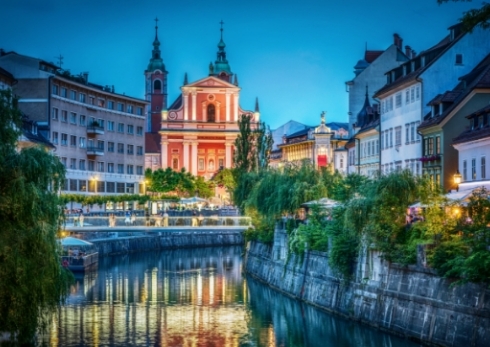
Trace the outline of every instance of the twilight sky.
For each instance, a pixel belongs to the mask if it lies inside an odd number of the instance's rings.
[[[402,36],[404,46],[409,45],[418,52],[425,50],[447,35],[447,28],[456,23],[464,11],[481,6],[481,2],[452,2],[439,6],[436,0],[231,0],[214,1],[193,0],[2,0],[0,15],[0,48],[57,63],[60,54],[64,57],[62,66],[75,75],[88,70],[90,82],[104,85],[114,85],[116,92],[144,99],[144,72],[150,59],[155,30],[154,18],[159,17],[159,36],[164,62],[169,73],[168,80],[169,106],[178,95],[186,72],[190,83],[207,76],[209,63],[215,60],[219,38],[219,22],[223,20],[227,57],[233,72],[237,74],[241,91],[240,103],[243,109],[254,110],[255,96],[259,98],[262,119],[273,129],[292,119],[310,125],[319,124],[321,110],[327,111],[327,121],[347,122],[348,94],[345,90],[345,82],[354,78],[353,67],[363,56],[365,45],[372,50],[385,50],[393,41],[393,32]]]

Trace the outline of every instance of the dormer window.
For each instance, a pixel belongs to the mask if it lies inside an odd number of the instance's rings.
[[[415,61],[411,61],[411,70],[412,72],[415,71]]]
[[[443,103],[440,103],[439,106],[439,113],[437,114],[442,115],[443,111]]]
[[[456,54],[455,59],[455,64],[458,65],[463,65],[463,55],[461,54]]]
[[[431,117],[432,119],[435,115],[435,107],[437,106],[433,105],[432,104],[431,111]]]
[[[395,81],[395,71],[391,71],[391,80],[394,81]]]
[[[474,130],[478,128],[478,118],[476,117],[473,118],[473,123],[472,130]]]
[[[478,119],[479,117],[478,124],[479,122],[479,127],[482,128],[483,126],[483,116],[479,116]]]
[[[405,65],[403,65],[403,75],[404,77],[407,73],[407,66]]]
[[[426,56],[422,56],[421,59],[421,66],[424,67],[425,67],[425,62],[426,64],[425,57]]]

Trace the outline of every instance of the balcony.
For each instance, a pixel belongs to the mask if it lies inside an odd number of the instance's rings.
[[[88,147],[87,148],[87,155],[90,156],[103,156],[104,154],[104,148],[102,148],[94,146],[90,146]]]
[[[94,123],[90,123],[87,127],[87,134],[92,135],[103,135],[104,133],[104,127],[101,127],[98,122],[92,122]]]

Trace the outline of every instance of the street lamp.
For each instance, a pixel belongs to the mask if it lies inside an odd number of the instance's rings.
[[[461,182],[462,176],[459,172],[459,168],[456,173],[453,176],[454,183],[456,186],[456,190],[458,193],[459,189],[459,185]]]

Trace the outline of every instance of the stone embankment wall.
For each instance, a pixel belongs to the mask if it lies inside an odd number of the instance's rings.
[[[135,236],[111,238],[92,240],[91,241],[96,247],[100,255],[109,255],[133,252],[142,251],[167,249],[218,246],[222,246],[239,245],[244,243],[243,231],[237,230],[221,230],[217,231],[199,230],[195,230],[189,231],[170,231],[158,233],[158,232],[140,236]]]
[[[430,345],[443,346],[490,347],[490,291],[485,287],[475,284],[452,286],[450,281],[439,277],[431,270],[423,266],[403,267],[383,261],[375,251],[366,252],[359,258],[352,281],[348,283],[340,282],[328,264],[328,253],[311,251],[300,257],[292,255],[287,258],[287,234],[281,230],[276,230],[274,244],[269,246],[255,242],[248,243],[246,258],[245,271],[257,279],[288,295],[323,309],[349,318]]]

